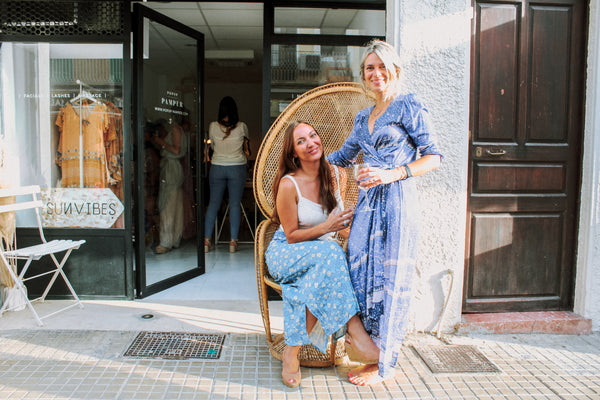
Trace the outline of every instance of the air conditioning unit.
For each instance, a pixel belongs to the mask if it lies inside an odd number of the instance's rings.
[[[302,54],[300,57],[299,70],[304,71],[316,72],[320,71],[321,65],[321,59],[320,55],[316,54]]]

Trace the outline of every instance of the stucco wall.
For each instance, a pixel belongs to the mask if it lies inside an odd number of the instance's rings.
[[[592,320],[592,331],[600,331],[600,0],[591,0],[589,12],[588,51],[587,70],[584,143],[583,148],[583,159],[579,239],[575,293],[575,312]]]
[[[388,40],[396,46],[404,64],[403,77],[406,90],[417,94],[427,104],[436,128],[444,158],[440,169],[419,178],[420,196],[420,210],[422,217],[418,262],[411,319],[414,329],[420,331],[436,331],[450,283],[449,271],[453,272],[454,284],[441,329],[450,332],[461,319],[465,240],[468,146],[470,33],[472,12],[469,1],[463,0],[436,1],[432,0],[388,0]]]
[[[403,78],[406,90],[417,93],[428,105],[439,135],[439,141],[445,156],[442,166],[439,170],[420,178],[422,225],[419,250],[418,277],[415,283],[414,298],[411,318],[413,329],[421,331],[436,331],[449,283],[447,270],[453,271],[454,285],[442,327],[442,331],[449,331],[460,321],[463,282],[466,217],[469,101],[469,51],[472,10],[470,0],[388,0],[387,39],[396,46],[404,62]],[[600,0],[590,0],[585,118],[580,219],[578,243],[574,312],[591,319],[594,331],[600,331]]]

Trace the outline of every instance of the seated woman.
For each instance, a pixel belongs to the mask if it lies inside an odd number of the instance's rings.
[[[265,255],[270,274],[281,285],[284,305],[284,330],[286,347],[283,353],[283,364],[282,377],[284,384],[290,387],[299,386],[301,378],[298,356],[300,345],[313,344],[320,352],[326,353],[327,338],[347,325],[347,329],[352,338],[353,347],[367,357],[376,357],[379,351],[366,332],[357,314],[359,310],[349,277],[346,254],[334,239],[334,234],[345,229],[351,221],[353,213],[351,209],[342,210],[336,207],[340,199],[338,183],[337,197],[334,193],[332,168],[324,158],[321,139],[312,126],[304,122],[298,121],[290,124],[284,135],[282,153],[277,177],[274,182],[273,192],[275,200],[274,220],[281,224],[272,239]]]

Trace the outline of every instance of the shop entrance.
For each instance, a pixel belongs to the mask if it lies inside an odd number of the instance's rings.
[[[226,97],[232,97],[237,105],[239,120],[247,126],[251,152],[247,162],[246,182],[241,199],[242,212],[238,235],[239,247],[231,253],[232,224],[231,211],[228,206],[228,188],[225,192],[215,222],[206,230],[216,246],[204,255],[204,275],[154,295],[151,299],[256,299],[254,263],[254,231],[262,216],[255,203],[252,188],[252,177],[254,162],[263,136],[284,108],[297,97],[309,90],[326,83],[359,80],[357,65],[361,46],[373,37],[383,38],[385,34],[385,1],[354,3],[333,1],[313,3],[309,6],[276,5],[271,2],[202,2],[190,1],[164,2],[151,0],[140,5],[204,34],[204,50],[202,85],[201,123],[194,131],[199,145],[208,143],[211,123],[218,120],[220,101]],[[204,207],[198,204],[197,232],[199,237],[205,234],[204,218],[211,188],[208,177],[213,161],[209,153],[198,150],[202,157],[196,157],[200,174],[198,193],[202,190],[205,201]],[[151,260],[170,262],[178,252],[173,251],[163,254],[156,254],[146,247],[143,264],[147,270],[142,276],[150,276]],[[153,55],[152,40],[144,46],[150,47],[148,54],[135,56],[145,64]],[[141,288],[143,297],[156,292]],[[173,47],[178,43],[171,37],[164,36]],[[201,253],[205,248],[201,240],[196,242]],[[143,172],[138,172],[136,179],[142,183]],[[136,229],[145,232],[141,219]],[[144,207],[140,204],[138,213],[143,216]],[[170,62],[175,67],[179,61]]]
[[[133,17],[133,63],[134,77],[133,114],[135,138],[134,151],[135,176],[134,183],[134,212],[136,283],[137,297],[145,297],[202,274],[205,270],[204,254],[201,249],[204,195],[203,191],[202,158],[203,143],[201,139],[203,87],[204,35],[160,13],[135,3]]]

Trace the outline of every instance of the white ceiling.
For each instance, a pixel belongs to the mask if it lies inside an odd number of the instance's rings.
[[[262,54],[263,38],[263,3],[190,2],[146,2],[145,5],[204,34],[205,38],[205,50],[253,50],[258,54]],[[295,33],[298,28],[305,28],[318,30],[310,33],[345,34],[352,30],[356,33],[367,35],[385,35],[385,12],[372,10],[338,9],[315,8],[311,9],[303,8],[277,8],[275,12],[275,26],[281,28],[280,32]]]
[[[143,5],[204,34],[206,60],[213,60],[205,65],[208,71],[212,65],[218,70],[223,67],[244,67],[245,74],[249,74],[249,66],[254,66],[260,72],[263,48],[263,3],[189,2],[147,1]],[[385,12],[372,10],[310,8],[275,8],[275,24],[277,32],[290,33],[357,34],[370,35],[383,35],[385,31]],[[195,41],[187,36],[152,20],[148,25],[150,41],[149,48],[145,50],[152,57],[154,69],[163,73],[177,74],[181,76],[193,75],[195,70]]]
[[[263,44],[263,3],[255,3],[187,2],[176,2],[164,3],[146,2],[145,5],[204,34],[206,50],[246,50],[251,49],[261,53]]]

